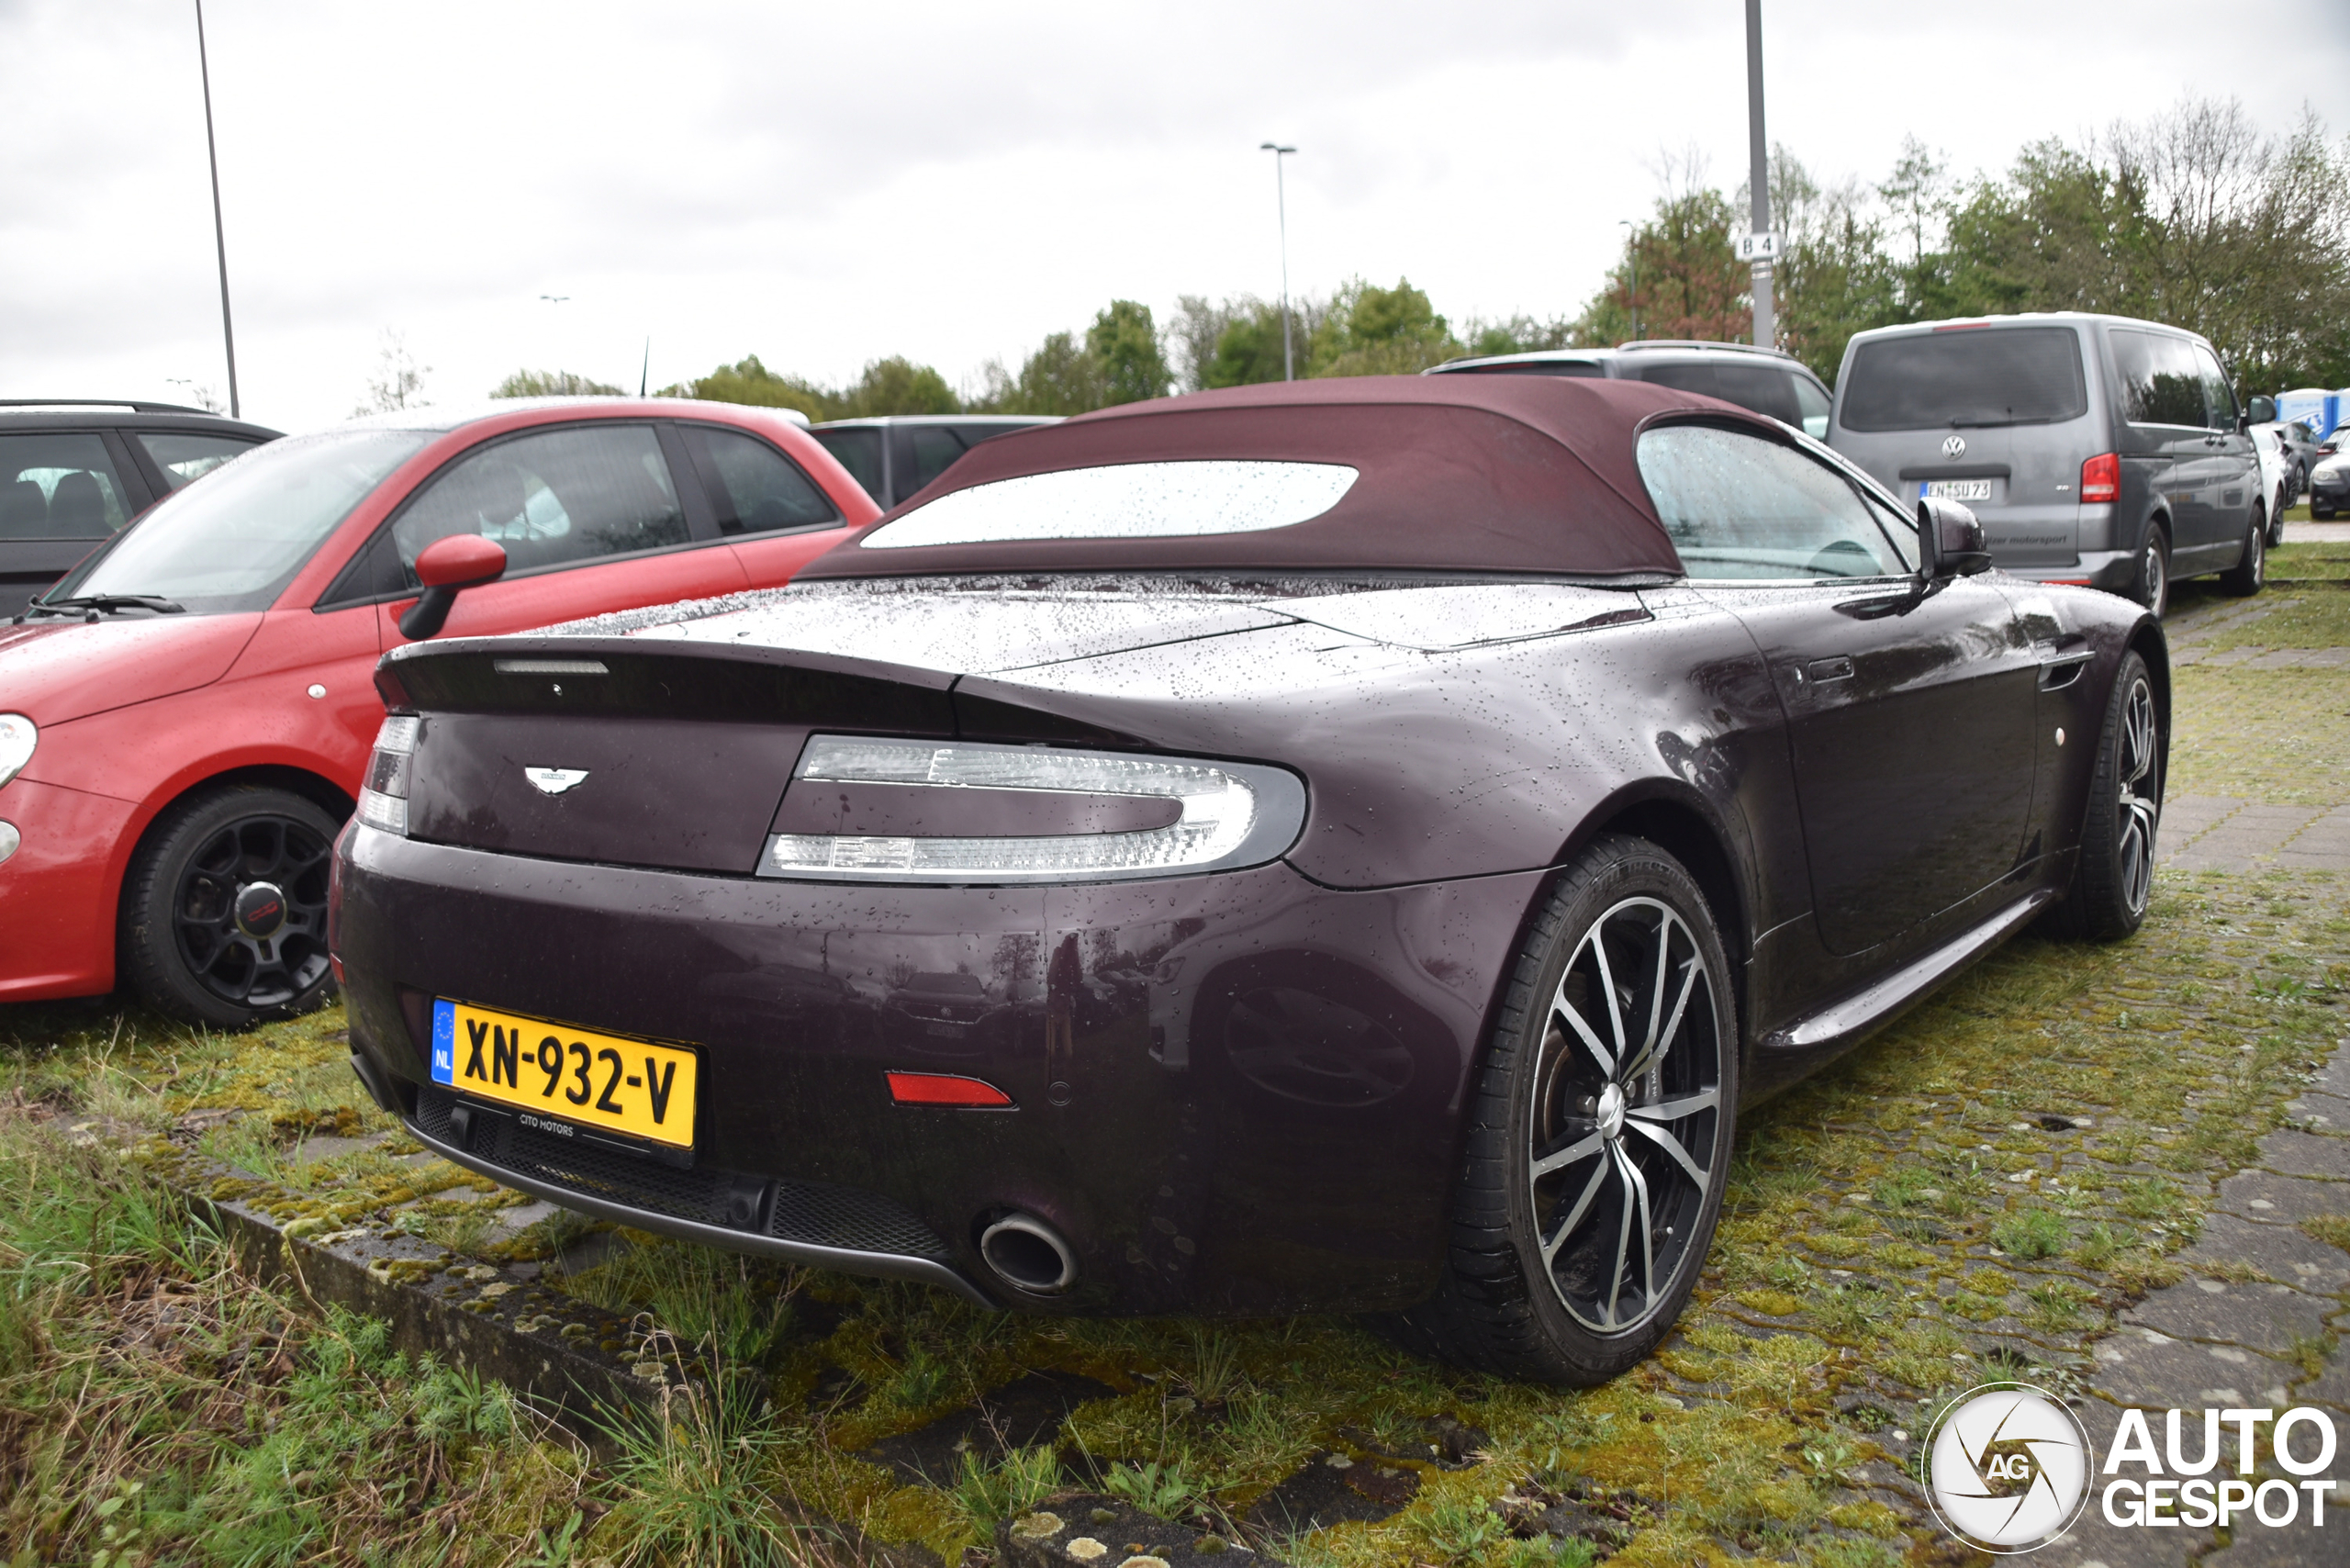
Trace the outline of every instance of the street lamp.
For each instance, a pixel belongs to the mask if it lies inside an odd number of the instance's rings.
[[[218,177],[218,163],[208,79],[208,59],[205,42],[201,0],[196,0],[195,7],[199,46],[199,62],[207,124],[207,152],[211,170],[211,187],[216,222],[216,245],[220,287],[230,412],[231,418],[241,418],[234,353],[229,296],[225,260],[225,237]]]
[[[1281,144],[1269,140],[1260,144],[1260,150],[1274,151],[1276,158],[1277,185],[1277,208],[1280,225],[1281,280],[1281,304],[1284,357],[1284,381],[1294,380],[1290,305],[1286,267],[1285,185],[1282,172],[1282,157],[1297,152],[1297,147]]]
[[[1627,228],[1627,252],[1629,266],[1629,283],[1628,300],[1631,315],[1634,341],[1639,341],[1641,337],[1637,292],[1638,268],[1638,245],[1639,232],[1632,220],[1619,220],[1619,227]]]

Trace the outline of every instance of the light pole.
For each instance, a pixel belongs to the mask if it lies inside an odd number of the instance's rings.
[[[216,221],[216,247],[218,269],[231,418],[241,418],[241,405],[234,353],[229,294],[225,260],[225,236],[218,176],[218,163],[208,79],[208,59],[205,42],[201,0],[194,0],[199,44],[199,60],[207,127],[207,151],[211,174],[211,188]]]
[[[1284,381],[1294,380],[1291,319],[1286,267],[1285,185],[1282,171],[1282,158],[1296,152],[1297,148],[1268,140],[1260,145],[1260,150],[1270,151],[1276,154],[1277,186],[1277,210],[1280,227],[1281,282],[1281,305],[1284,358]]]
[[[1641,337],[1637,291],[1639,231],[1632,220],[1619,220],[1619,227],[1627,228],[1627,252],[1629,269],[1629,284],[1628,300],[1631,315],[1634,341],[1639,341]]]
[[[1746,0],[1746,14],[1750,107],[1751,203],[1751,231],[1756,238],[1751,270],[1753,342],[1757,347],[1775,348],[1773,249],[1761,238],[1771,234],[1767,154],[1764,126],[1762,39],[1761,0]]]

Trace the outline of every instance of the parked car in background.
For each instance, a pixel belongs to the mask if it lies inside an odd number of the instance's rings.
[[[1829,442],[1903,497],[1958,500],[1982,521],[1996,565],[2021,577],[2103,588],[2162,612],[2174,578],[2219,573],[2228,592],[2253,594],[2264,584],[2269,508],[2247,426],[2274,413],[2242,409],[2209,342],[2178,329],[2121,317],[2051,312],[1926,323],[1866,330],[1850,340],[1840,375]]]
[[[1274,383],[1108,409],[979,450],[933,488],[774,593],[603,625],[395,648],[377,672],[388,705],[367,797],[334,855],[353,1065],[376,1103],[445,1159],[576,1210],[750,1254],[936,1284],[985,1305],[1097,1315],[1390,1311],[1409,1344],[1505,1376],[1592,1384],[1632,1368],[1668,1333],[1704,1266],[1730,1172],[1738,1110],[1845,1052],[2044,913],[2084,937],[2121,938],[2145,913],[2166,760],[2170,684],[2159,625],[2113,596],[1998,578],[1962,506],[1898,502],[1817,441],[1719,400],[1620,379],[1447,375]],[[857,997],[798,987],[811,972],[890,987],[893,1028]],[[528,782],[551,764],[576,782],[557,797]]]
[[[474,635],[778,584],[878,510],[792,415],[700,401],[549,399],[499,402],[476,412],[408,409],[259,447],[125,526],[0,633],[0,1002],[101,993],[126,980],[174,1017],[227,1027],[311,1005],[328,994],[326,849],[359,795],[368,748],[383,717],[372,674],[382,651],[440,631]]]
[[[2300,420],[2281,420],[2254,426],[2257,430],[2267,430],[2276,433],[2282,443],[2289,462],[2291,494],[2297,499],[2307,491],[2310,473],[2321,456],[2322,432],[2307,421]]]
[[[1741,344],[1677,340],[1628,342],[1613,349],[1550,350],[1457,359],[1434,367],[1426,374],[1525,375],[1636,380],[1717,398],[1778,420],[1821,440],[1826,434],[1831,402],[1830,391],[1806,367],[1786,353]]]
[[[829,421],[811,426],[811,433],[858,482],[879,507],[889,510],[924,487],[979,443],[1018,430],[1058,422],[1054,416],[891,416]]]
[[[2328,521],[2350,512],[2350,454],[2338,453],[2322,457],[2311,474],[2308,494],[2311,516],[2313,521]]]
[[[2293,460],[2290,448],[2280,433],[2280,426],[2273,422],[2253,426],[2248,432],[2259,461],[2262,491],[2266,499],[2266,544],[2271,547],[2283,543],[2286,513],[2293,504],[2298,493],[2293,483]]]
[[[10,400],[0,403],[0,619],[14,615],[102,542],[151,505],[210,469],[280,435],[275,430],[171,404],[95,400]]]

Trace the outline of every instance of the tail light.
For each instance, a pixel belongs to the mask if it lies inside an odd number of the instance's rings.
[[[357,816],[365,826],[404,837],[408,830],[408,798],[410,765],[421,722],[414,715],[392,715],[384,721],[373,749],[358,803]]]
[[[1304,823],[1307,796],[1301,779],[1276,767],[1136,755],[821,735],[811,738],[786,793],[758,871],[771,877],[964,884],[1073,882],[1236,869],[1273,860],[1290,849]]]
[[[2109,453],[2092,456],[2084,462],[2080,469],[2080,501],[2109,503],[2119,499],[2119,454]]]

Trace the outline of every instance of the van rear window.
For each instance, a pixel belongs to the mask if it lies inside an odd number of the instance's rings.
[[[1840,421],[1849,431],[1879,431],[2055,422],[2078,418],[2087,410],[2078,334],[2065,327],[1990,327],[1919,333],[1870,342],[1856,352],[1844,386]]]

